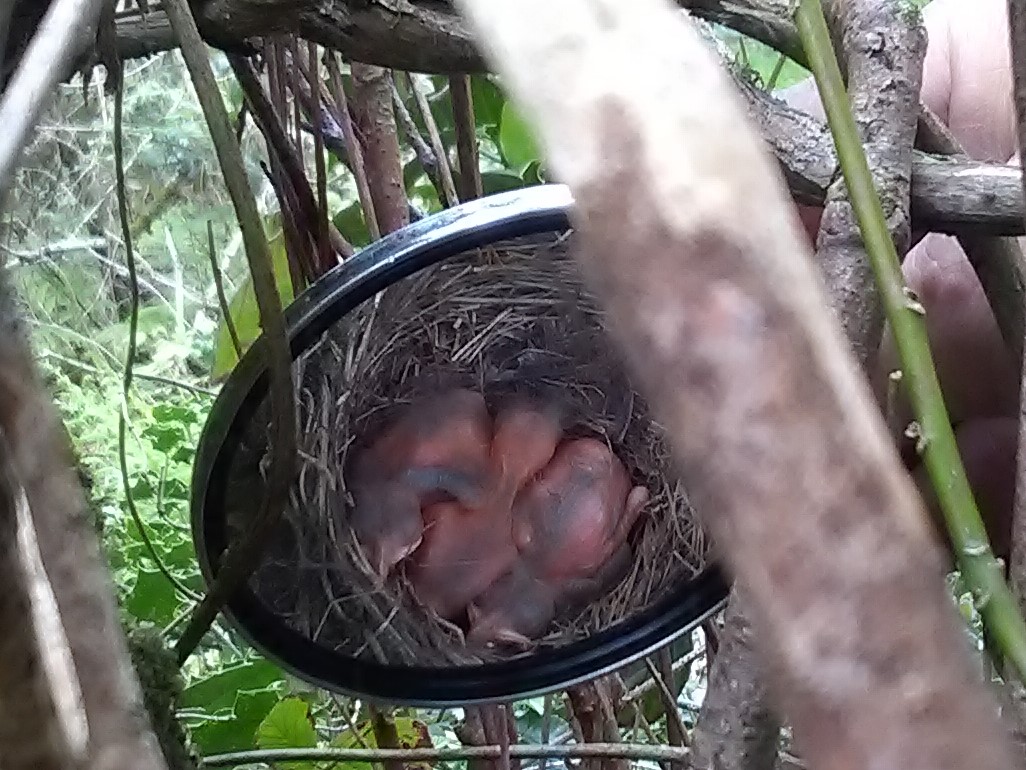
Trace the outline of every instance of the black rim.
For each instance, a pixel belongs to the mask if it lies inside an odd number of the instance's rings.
[[[529,697],[575,684],[624,666],[690,630],[721,607],[729,589],[719,568],[713,563],[692,580],[684,581],[649,609],[585,639],[554,650],[544,650],[503,662],[446,668],[388,665],[347,657],[331,651],[288,627],[246,587],[236,592],[223,611],[230,622],[252,646],[292,674],[326,689],[399,704],[432,707]],[[482,198],[433,215],[379,240],[314,283],[286,309],[285,319],[294,358],[306,351],[337,321],[380,291],[430,265],[463,252],[502,240],[568,229],[572,196],[564,185],[544,185]],[[210,585],[227,544],[224,513],[228,470],[239,447],[241,434],[267,392],[267,374],[259,338],[228,378],[215,401],[198,446],[193,475],[192,530],[202,574]]]

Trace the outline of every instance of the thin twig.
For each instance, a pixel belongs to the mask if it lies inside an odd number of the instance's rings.
[[[269,152],[273,152],[274,158],[281,166],[285,180],[295,196],[299,209],[296,213],[306,228],[316,228],[319,217],[317,201],[306,176],[298,150],[288,133],[250,62],[241,56],[229,55],[228,60],[247,100],[250,104],[254,121],[263,133]],[[328,225],[328,233],[332,246],[341,257],[347,258],[355,252],[354,247],[339,233],[332,223]]]
[[[179,42],[217,151],[223,174],[239,220],[259,311],[263,342],[270,372],[271,435],[269,440],[270,468],[263,498],[246,537],[230,546],[224,556],[214,585],[197,607],[176,646],[179,660],[184,661],[196,647],[216,617],[222,605],[246,579],[255,567],[267,539],[281,515],[294,474],[296,438],[290,349],[274,275],[270,250],[246,173],[240,147],[235,141],[229,119],[206,54],[206,49],[186,0],[165,0],[164,6]]]
[[[240,752],[208,756],[202,760],[202,767],[231,767],[259,763],[279,763],[299,761],[378,762],[394,761],[439,763],[478,759],[499,759],[502,749],[497,745],[438,749],[434,748],[388,749],[288,749]],[[652,761],[687,761],[689,750],[676,747],[637,744],[613,743],[588,743],[562,746],[549,745],[515,744],[509,747],[509,757],[519,759],[580,759],[584,758],[645,760]]]
[[[480,197],[483,193],[479,162],[479,154],[470,77],[469,75],[456,75],[449,78],[450,94],[454,118],[457,154],[459,167],[459,195],[462,202]]]
[[[420,164],[435,190],[439,200],[443,206],[447,206],[446,195],[439,171],[439,161],[434,151],[421,134],[416,123],[394,81],[392,87],[393,104],[398,124],[401,128],[409,141]]]
[[[241,359],[243,349],[240,340],[230,309],[223,283],[223,275],[217,258],[212,220],[207,219],[208,252],[215,289],[223,319],[232,343],[237,358]]]
[[[688,731],[680,712],[676,697],[671,689],[672,679],[668,683],[665,674],[672,677],[672,661],[669,657],[668,651],[664,650],[659,654],[666,659],[660,661],[662,667],[657,667],[649,657],[645,659],[646,665],[656,685],[667,721],[667,737],[672,745],[688,746]]]
[[[324,152],[323,125],[322,121],[323,103],[319,93],[314,93],[311,100],[312,108],[311,121],[313,129],[317,191],[317,238],[319,259],[322,269],[330,269],[334,264],[329,237],[329,218],[327,198],[327,176]],[[312,42],[307,42],[310,76],[313,84],[319,85],[321,80],[317,52],[317,45]]]
[[[766,84],[766,90],[770,92],[774,91],[779,78],[787,61],[787,55],[780,53]]]
[[[418,111],[425,126],[437,166],[437,171],[441,188],[440,192],[443,205],[449,207],[456,205],[459,201],[457,195],[455,182],[448,154],[443,142],[427,96],[421,86],[422,77],[411,73],[406,73],[408,87],[414,98]]]
[[[339,124],[346,147],[348,165],[353,175],[364,216],[372,240],[378,240],[381,235],[375,211],[373,198],[369,189],[364,159],[363,147],[356,136],[337,57],[332,50],[327,56],[327,67],[329,79],[329,88],[337,109],[336,118]]]
[[[542,745],[548,745],[550,741],[553,711],[553,695],[551,693],[544,695],[543,704],[543,710],[540,734],[540,738]],[[547,770],[548,758],[542,756],[541,761],[540,770]]]

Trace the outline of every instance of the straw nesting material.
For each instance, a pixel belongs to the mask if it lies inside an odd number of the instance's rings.
[[[524,391],[563,399],[575,414],[574,434],[601,436],[626,465],[635,483],[645,484],[652,496],[630,538],[635,563],[624,579],[601,600],[553,623],[539,647],[561,646],[599,631],[649,606],[676,582],[696,575],[707,563],[708,545],[673,466],[663,434],[632,387],[603,327],[603,315],[583,285],[569,250],[572,233],[511,240],[461,254],[398,283],[349,314],[296,361],[299,475],[278,533],[250,581],[252,591],[294,629],[344,655],[366,657],[382,663],[452,666],[506,658],[523,652],[467,647],[461,630],[420,607],[401,569],[381,588],[374,585],[369,567],[347,524],[352,502],[346,491],[346,465],[351,453],[385,424],[393,407],[438,388],[460,386],[479,389],[491,402],[507,393]],[[265,404],[252,422],[230,473],[227,513],[229,531],[242,532],[266,462],[267,418]]]

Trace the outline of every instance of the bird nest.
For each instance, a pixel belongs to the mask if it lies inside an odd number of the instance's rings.
[[[570,252],[570,232],[510,240],[463,253],[399,282],[350,313],[293,363],[297,398],[299,472],[288,508],[248,585],[256,597],[297,632],[341,655],[398,665],[456,666],[507,659],[524,651],[468,646],[461,628],[434,615],[419,603],[402,568],[380,586],[347,521],[353,506],[346,484],[347,462],[363,441],[374,436],[395,406],[444,387],[471,387],[490,399],[524,391],[544,397],[558,397],[574,414],[572,434],[602,437],[629,470],[633,483],[646,485],[651,497],[628,540],[634,562],[626,575],[600,599],[555,619],[537,647],[559,647],[601,631],[648,608],[677,583],[695,576],[705,567],[709,549],[673,465],[663,429],[650,417],[643,399],[636,393],[603,327],[604,315],[584,287]],[[247,428],[229,474],[226,504],[229,543],[244,533],[267,462],[268,421],[266,400]]]

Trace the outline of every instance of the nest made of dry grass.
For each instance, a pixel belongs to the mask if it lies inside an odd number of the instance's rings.
[[[507,391],[525,390],[562,398],[578,416],[576,432],[603,436],[629,469],[636,483],[645,483],[652,497],[630,539],[635,565],[617,587],[575,616],[558,618],[539,646],[561,646],[606,628],[647,607],[676,582],[696,575],[705,565],[708,546],[674,470],[661,427],[649,417],[644,402],[633,389],[603,327],[603,315],[584,287],[568,250],[571,233],[511,240],[459,255],[400,282],[352,312],[295,362],[300,472],[277,536],[249,582],[254,593],[296,631],[344,655],[370,658],[382,663],[450,666],[507,658],[517,653],[497,649],[485,651],[465,646],[461,631],[418,605],[401,571],[383,588],[375,588],[367,565],[347,523],[351,504],[345,481],[346,462],[361,440],[374,435],[393,407],[432,389],[455,385],[477,387],[488,399]],[[257,412],[230,474],[227,510],[230,538],[243,531],[253,508],[266,461],[267,411]]]

